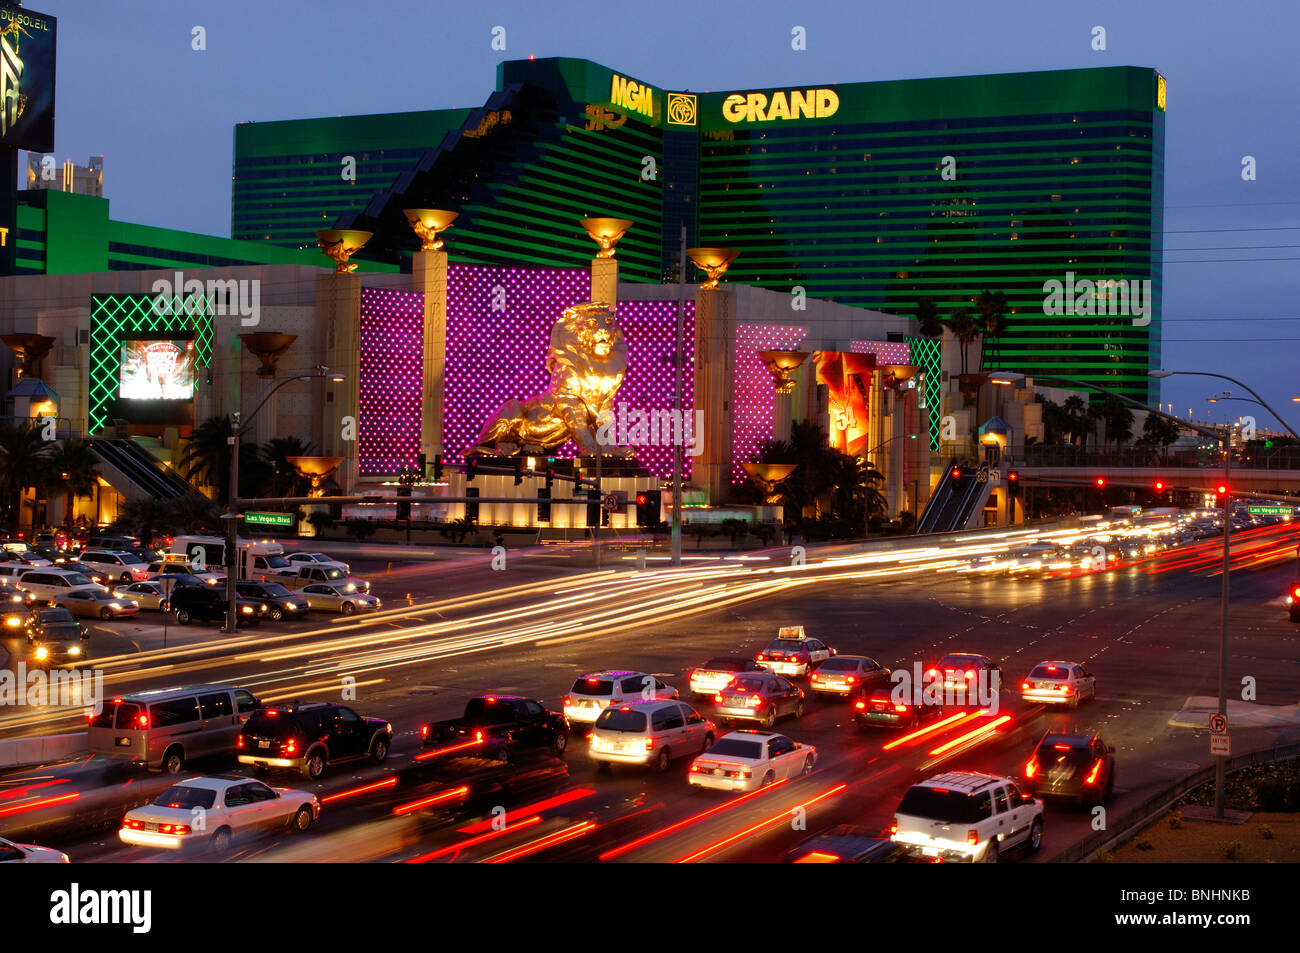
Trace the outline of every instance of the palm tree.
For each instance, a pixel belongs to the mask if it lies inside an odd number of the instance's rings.
[[[188,494],[170,501],[169,525],[182,530],[189,535],[202,530],[217,530],[221,524],[220,515],[221,511],[217,504],[206,497],[195,494]]]
[[[967,347],[979,336],[979,328],[968,310],[962,307],[953,312],[944,322],[961,346],[961,375],[965,376],[967,372]]]
[[[938,309],[932,299],[925,298],[918,301],[916,307],[916,316],[918,323],[918,333],[922,338],[933,339],[941,337],[944,329],[944,324],[939,315]]]
[[[986,342],[996,342],[1008,325],[1006,314],[1008,303],[1004,293],[987,290],[977,298],[976,307],[980,315],[978,323],[980,333]],[[983,364],[983,356],[981,352],[981,367]]]
[[[97,484],[98,472],[98,459],[87,441],[74,438],[62,441],[46,456],[47,488],[64,493],[64,526],[72,524],[75,498],[91,496]]]
[[[868,517],[883,513],[886,508],[886,500],[877,488],[884,480],[884,476],[866,461],[832,450],[835,456],[831,458],[832,482],[830,511],[833,516],[854,526],[864,526]]]
[[[116,523],[123,532],[132,535],[138,535],[143,546],[151,546],[156,531],[169,528],[175,519],[175,510],[173,502],[155,497],[144,497],[123,502],[119,508]]]
[[[226,501],[229,495],[230,441],[233,431],[229,417],[210,417],[195,427],[191,439],[180,456],[178,463],[183,475],[198,485],[216,487],[218,501]],[[258,453],[258,446],[254,441],[240,441],[240,491],[243,496],[259,495],[265,490],[269,475],[269,468]]]
[[[281,497],[296,496],[306,496],[310,490],[310,480],[299,475],[287,461],[288,456],[307,456],[315,454],[314,445],[298,437],[291,436],[270,438],[261,448],[261,457],[270,470],[270,477],[268,483],[268,495]]]
[[[1044,427],[1044,443],[1051,444],[1058,444],[1068,442],[1072,437],[1073,421],[1071,416],[1064,407],[1050,400],[1042,399],[1042,419]]]
[[[1085,422],[1088,415],[1088,406],[1081,396],[1077,394],[1071,394],[1064,403],[1063,408],[1068,420],[1068,434],[1072,445],[1077,445],[1081,437],[1086,448],[1086,437]]]
[[[1130,409],[1120,400],[1114,396],[1108,395],[1100,408],[1099,414],[1105,425],[1105,438],[1107,442],[1113,441],[1117,450],[1120,444],[1131,439],[1134,416]]]
[[[1153,413],[1148,413],[1144,422],[1142,435],[1137,442],[1143,445],[1161,446],[1162,452],[1162,457],[1167,463],[1168,457],[1168,447],[1179,439],[1182,433],[1182,428],[1173,421]]]
[[[51,442],[43,440],[41,428],[23,422],[0,424],[0,487],[10,530],[16,534],[20,520],[21,498],[26,489],[41,482],[45,460],[51,449]]]

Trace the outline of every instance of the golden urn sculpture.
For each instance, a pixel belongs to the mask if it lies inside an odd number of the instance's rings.
[[[718,288],[721,276],[726,272],[730,265],[740,254],[739,250],[726,248],[703,247],[687,249],[687,255],[695,266],[706,273],[707,280],[700,285],[703,290],[712,290]]]
[[[336,274],[350,274],[356,270],[357,264],[349,262],[349,258],[363,247],[373,234],[367,231],[355,230],[326,229],[317,231],[318,245],[325,254],[336,262]]]
[[[615,247],[634,223],[632,220],[608,217],[581,218],[580,223],[590,236],[601,247],[596,258],[603,259],[611,259],[615,257]]]
[[[452,211],[437,209],[407,209],[403,211],[411,226],[422,242],[420,251],[424,252],[441,250],[445,243],[437,237],[438,233],[450,227],[460,213]]]

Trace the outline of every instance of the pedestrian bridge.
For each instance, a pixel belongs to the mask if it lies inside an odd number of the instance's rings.
[[[1162,492],[1181,490],[1212,492],[1226,481],[1222,454],[1204,451],[1163,454],[1155,448],[1139,448],[1114,451],[1085,451],[1072,447],[1029,446],[1012,455],[1011,469],[1016,471],[1021,484],[1049,485],[1096,486],[1099,478],[1108,486],[1135,487],[1155,493],[1157,480],[1163,483]],[[1300,448],[1288,447],[1271,452],[1251,453],[1234,451],[1228,484],[1235,495],[1283,496],[1300,497]]]

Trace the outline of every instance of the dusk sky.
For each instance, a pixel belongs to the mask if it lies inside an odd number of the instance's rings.
[[[59,17],[56,152],[83,165],[89,155],[104,155],[105,190],[113,219],[229,236],[233,126],[238,122],[481,105],[495,86],[495,65],[504,59],[563,55],[591,59],[656,85],[697,90],[782,86],[1129,64],[1159,69],[1168,80],[1163,364],[1167,369],[1223,372],[1251,384],[1294,425],[1299,424],[1300,350],[1300,187],[1300,65],[1297,61],[1300,3],[1284,0],[1239,5],[1196,0],[1089,2],[907,0],[902,3],[818,2],[619,3],[448,2],[252,2],[40,0],[31,9]],[[1165,380],[1162,397],[1179,415],[1221,421],[1256,409],[1241,403],[1206,404],[1205,398],[1232,387],[1201,379]],[[798,24],[807,30],[807,51],[791,50],[791,29]],[[506,52],[490,49],[494,26],[506,28]],[[191,30],[205,27],[207,51],[191,50]],[[1257,180],[1242,181],[1243,156],[1256,158]],[[1106,51],[1091,49],[1093,26],[1106,28]]]

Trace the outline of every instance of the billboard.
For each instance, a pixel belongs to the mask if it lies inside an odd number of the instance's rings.
[[[54,122],[56,19],[24,8],[0,4],[0,145],[39,152],[51,152],[54,148]]]
[[[195,376],[195,353],[193,340],[123,340],[121,348],[121,359],[118,398],[124,400],[188,400],[193,397]]]

